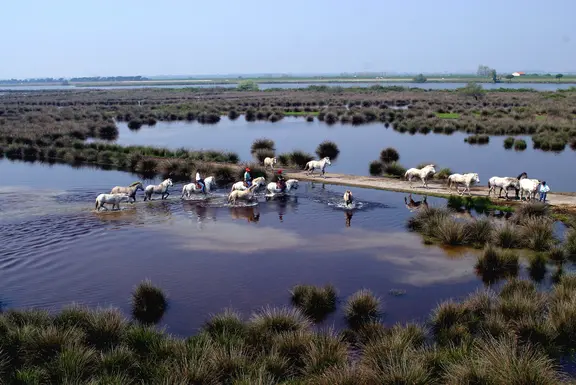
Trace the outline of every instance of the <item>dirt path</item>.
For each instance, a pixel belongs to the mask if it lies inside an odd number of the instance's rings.
[[[428,182],[429,188],[421,188],[421,180],[413,181],[414,188],[410,188],[409,182],[399,179],[380,177],[373,177],[330,173],[326,173],[326,179],[317,175],[307,176],[305,172],[301,171],[286,171],[286,178],[291,178],[322,183],[343,185],[377,189],[426,195],[432,196],[447,197],[451,195],[444,181],[438,181],[434,180]],[[549,204],[558,208],[572,211],[576,211],[576,193],[566,192],[558,192],[556,193],[548,193],[547,200]],[[481,197],[487,197],[488,189],[485,185],[470,188],[472,196]],[[491,196],[490,199],[496,204],[517,204],[521,202],[513,200],[508,200]],[[514,195],[513,191],[510,191],[510,196]],[[454,191],[452,194],[457,195]]]

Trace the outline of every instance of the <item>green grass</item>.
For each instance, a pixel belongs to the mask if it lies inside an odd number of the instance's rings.
[[[458,113],[435,113],[436,117],[443,119],[458,119],[460,118],[460,114]]]

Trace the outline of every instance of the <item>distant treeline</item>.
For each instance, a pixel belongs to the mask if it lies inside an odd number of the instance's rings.
[[[103,77],[98,76],[94,77],[77,77],[68,79],[62,78],[43,78],[21,79],[10,79],[0,80],[0,84],[10,84],[33,83],[53,83],[76,82],[100,82],[123,81],[145,81],[151,79],[141,76],[121,76]]]

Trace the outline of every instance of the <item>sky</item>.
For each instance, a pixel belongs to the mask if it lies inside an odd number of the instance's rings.
[[[540,70],[551,72],[576,72],[576,0],[435,0],[388,1],[384,0],[293,0],[284,2],[265,0],[137,0],[17,0],[3,3],[0,27],[0,79],[43,77],[218,74],[241,73],[331,73],[373,71],[422,73],[443,72],[475,72],[479,64],[487,65],[501,72]]]

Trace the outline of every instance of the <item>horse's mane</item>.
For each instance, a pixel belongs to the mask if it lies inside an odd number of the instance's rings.
[[[129,185],[129,187],[133,187],[139,184],[143,184],[142,183],[141,181],[136,181]]]

